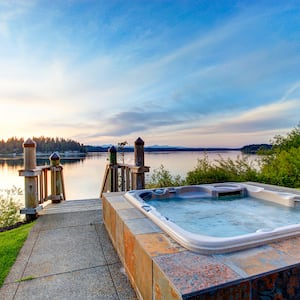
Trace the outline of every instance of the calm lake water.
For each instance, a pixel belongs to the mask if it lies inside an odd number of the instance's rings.
[[[61,159],[64,170],[64,177],[67,199],[85,199],[99,197],[100,189],[102,185],[102,180],[107,162],[108,153],[96,153],[90,154],[85,158],[71,159]],[[150,171],[146,176],[146,182],[150,178],[153,171],[162,165],[173,175],[179,175],[183,178],[186,176],[187,172],[193,170],[197,164],[197,160],[203,158],[205,154],[204,152],[152,152],[150,153],[145,153],[145,165],[150,166]],[[24,189],[24,178],[18,176],[18,170],[23,168],[23,158],[3,159],[0,159],[0,189],[8,189],[14,186]],[[223,152],[207,152],[209,160],[213,161],[220,158],[220,154],[224,159],[229,158],[236,159],[238,155],[241,156],[241,152],[237,151],[225,151]],[[125,163],[130,164],[134,164],[134,153],[125,153],[124,158]],[[37,166],[49,164],[49,159],[37,159]],[[256,158],[253,155],[251,159]]]

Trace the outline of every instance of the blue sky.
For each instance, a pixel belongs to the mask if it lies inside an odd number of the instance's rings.
[[[125,1],[101,0],[64,1],[58,0],[0,0],[0,136],[5,139],[9,137],[54,136],[71,138],[86,144],[98,145],[126,141],[132,144],[140,135],[147,145],[222,146],[242,146],[246,144],[268,142],[277,134],[285,134],[298,125],[300,112],[300,1],[225,1],[129,0]]]

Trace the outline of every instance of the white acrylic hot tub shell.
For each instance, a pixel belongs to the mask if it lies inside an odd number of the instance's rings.
[[[256,232],[248,234],[231,237],[227,237],[223,238],[191,233],[185,230],[163,216],[153,207],[147,204],[139,195],[148,191],[152,191],[154,190],[138,190],[125,193],[125,198],[136,207],[140,210],[164,231],[180,244],[188,249],[202,254],[221,253],[229,252],[257,246],[284,239],[300,235],[300,224],[295,224],[277,228],[269,231],[262,229]],[[268,201],[272,201],[282,205],[290,206],[291,207],[295,206],[295,201],[299,200],[299,195],[288,193],[270,191],[263,188],[245,184],[235,184],[230,183],[226,184],[219,184],[192,186],[190,194],[195,196],[195,190],[199,188],[207,191],[211,191],[217,187],[220,189],[222,185],[230,190],[234,190],[234,186],[245,187],[249,196]],[[162,195],[168,192],[168,189],[155,189],[154,193]],[[170,193],[174,193],[174,190],[170,190]],[[177,192],[181,188],[176,188]],[[187,190],[189,188],[183,187]]]

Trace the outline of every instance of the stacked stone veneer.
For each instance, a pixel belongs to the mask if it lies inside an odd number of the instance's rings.
[[[143,214],[131,205],[124,197],[124,193],[108,193],[103,195],[103,217],[107,230],[132,284],[140,299],[197,299],[201,300],[212,299],[270,299],[300,299],[300,238],[295,238],[250,249],[226,254],[204,255],[194,253],[180,246]]]

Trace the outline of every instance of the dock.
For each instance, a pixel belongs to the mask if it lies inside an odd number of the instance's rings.
[[[102,219],[102,203],[99,199],[70,200],[48,205],[40,212],[37,220],[15,262],[0,291],[0,299],[10,300],[25,299],[114,299],[130,300],[137,299],[136,295],[129,282],[119,258],[109,238]]]

